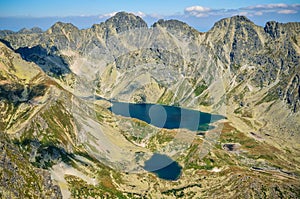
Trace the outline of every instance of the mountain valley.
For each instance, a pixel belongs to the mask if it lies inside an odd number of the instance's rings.
[[[58,22],[45,31],[35,28],[18,32],[0,31],[0,130],[1,144],[0,173],[1,179],[0,194],[1,198],[299,198],[300,192],[300,22],[284,24],[272,21],[266,23],[265,27],[258,26],[244,16],[235,16],[218,21],[208,32],[200,32],[185,23],[175,20],[158,20],[150,28],[142,18],[126,12],[120,12],[103,22],[81,30],[69,23]],[[129,104],[151,105],[148,111],[150,121],[166,122],[168,118],[167,106],[213,114],[205,129],[164,128],[136,118],[130,110]],[[181,175],[175,180],[166,180],[145,169],[145,163],[155,154],[163,154],[175,161],[181,167]],[[124,103],[129,115],[116,114],[111,110],[114,103]],[[186,120],[199,124],[199,118],[186,115],[182,112],[178,121]],[[170,161],[158,166],[168,166]],[[216,120],[215,114],[223,117]]]

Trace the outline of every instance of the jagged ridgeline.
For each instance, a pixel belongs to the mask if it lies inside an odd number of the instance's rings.
[[[1,178],[0,196],[6,198],[86,198],[90,197],[123,198],[158,197],[183,198],[215,196],[221,198],[227,197],[297,198],[300,194],[299,142],[300,138],[300,23],[289,23],[267,22],[265,27],[258,26],[245,17],[237,16],[220,20],[207,32],[199,32],[185,23],[175,20],[159,20],[150,27],[140,17],[121,11],[104,22],[82,30],[69,23],[57,22],[45,32],[36,27],[15,32],[7,30],[0,32],[0,130],[1,141],[0,174]],[[176,106],[223,115],[226,119],[214,123],[215,128],[195,134],[188,129],[159,129],[140,120],[116,115],[108,109],[116,101],[124,103],[146,103]],[[180,177],[176,182],[163,180],[143,169],[144,162],[157,152],[171,156],[182,168]]]

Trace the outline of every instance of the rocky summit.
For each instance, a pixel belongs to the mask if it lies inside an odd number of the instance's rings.
[[[175,20],[160,20],[149,27],[141,17],[121,11],[104,22],[82,30],[69,23],[58,22],[44,32],[38,27],[17,31],[0,31],[0,177],[0,198],[299,198],[300,192],[300,23],[289,23],[267,22],[265,27],[258,26],[244,16],[235,16],[218,21],[208,32],[200,32],[185,23]],[[195,116],[197,112],[211,119],[195,130],[188,128],[164,128],[164,122],[172,121],[172,117],[187,124],[200,124]],[[146,113],[145,120],[139,119],[134,111]],[[187,109],[191,115],[179,114],[178,111]],[[176,166],[176,177],[169,176],[173,173],[171,165]],[[116,114],[116,102],[122,114]],[[156,163],[150,163],[154,159],[158,159]],[[132,109],[137,103],[139,108]],[[151,125],[154,120],[158,125]]]

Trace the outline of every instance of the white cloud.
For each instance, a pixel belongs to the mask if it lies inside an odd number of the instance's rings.
[[[253,9],[268,9],[283,8],[287,8],[288,6],[289,5],[282,3],[278,3],[280,4],[261,4],[253,6],[246,7],[246,9],[252,10]]]
[[[300,4],[292,4],[292,8],[293,6],[295,8],[300,7]]]
[[[185,10],[184,10],[186,14],[198,17],[203,17],[208,16],[208,15],[211,10],[211,9],[206,7],[200,6],[193,6],[185,8]]]
[[[239,9],[242,10],[251,14],[258,16],[260,16],[266,13],[270,13],[285,14],[293,14],[297,13],[300,8],[300,4],[288,4],[280,3],[276,4],[262,4],[241,8]]]
[[[136,12],[133,12],[131,13],[137,16],[142,17],[142,18],[146,16],[146,14],[140,11]]]
[[[153,18],[159,19],[164,18],[164,15],[159,14],[155,13],[151,13],[153,14],[149,14],[147,15]]]
[[[249,14],[248,12],[241,12],[237,15],[241,15],[245,16]]]
[[[280,10],[276,13],[283,14],[294,14],[298,12],[294,10],[284,9],[286,10]]]
[[[108,13],[100,15],[99,16],[100,19],[113,17],[114,15],[118,13],[119,12],[110,12],[112,13]],[[140,11],[136,11],[138,12],[130,12],[133,14],[137,16],[142,17],[142,18],[146,16],[146,14]]]
[[[259,16],[263,15],[263,12],[259,11],[257,12],[255,12],[254,15]]]
[[[100,15],[99,18],[107,18],[112,17],[118,12],[110,12],[112,13],[108,13]]]
[[[203,13],[202,13],[197,13],[193,16],[200,17],[206,17],[210,15]]]
[[[200,6],[190,6],[192,7],[188,7],[184,10],[187,12],[191,12],[195,11],[200,12],[207,12],[211,10],[212,9]]]
[[[226,16],[226,15],[230,16],[235,15],[256,16],[261,16],[265,14],[266,13],[289,14],[293,14],[297,13],[300,9],[300,4],[292,4],[278,3],[276,4],[260,4],[241,8],[237,9],[213,9],[201,6],[193,6],[185,8],[184,11],[185,15],[190,16],[198,17],[217,16]]]

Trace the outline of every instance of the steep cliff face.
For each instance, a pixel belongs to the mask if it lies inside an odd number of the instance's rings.
[[[271,67],[278,68],[277,78],[280,79],[280,82],[277,89],[278,95],[288,103],[293,112],[298,112],[299,108],[299,92],[297,93],[297,88],[299,90],[299,83],[297,83],[299,78],[300,69],[299,68],[300,61],[299,50],[299,40],[300,28],[299,23],[291,23],[283,24],[276,22],[268,22],[265,27],[264,30],[272,39],[268,46],[270,48],[276,46],[274,52],[269,52],[275,63]]]
[[[288,84],[288,88],[286,92],[286,100],[287,102],[294,112],[298,112],[300,107],[300,81],[299,76],[300,75],[296,74],[289,85]]]
[[[9,142],[8,146],[17,146],[28,160],[25,169],[34,170],[32,166],[46,170],[50,170],[55,182],[59,184],[64,196],[78,196],[82,193],[86,197],[97,194],[105,194],[109,197],[117,196],[129,196],[135,193],[137,197],[169,196],[173,197],[184,194],[191,190],[195,196],[200,197],[213,193],[208,188],[213,182],[215,191],[223,196],[247,197],[251,195],[276,197],[284,196],[294,198],[299,192],[299,186],[300,72],[300,24],[268,22],[265,27],[258,26],[242,15],[220,20],[207,33],[201,33],[184,23],[176,20],[160,20],[149,27],[140,17],[122,11],[104,22],[82,30],[69,23],[58,22],[44,32],[36,28],[16,32],[0,31],[0,111],[3,116],[0,120],[0,131],[5,132],[13,142]],[[174,137],[174,131],[163,129],[156,135],[157,129],[140,121],[116,116],[107,109],[110,103],[101,97],[118,101],[142,103],[155,103],[179,106],[218,113],[228,118],[220,127],[205,134],[208,138],[197,137],[186,151],[178,159],[186,168],[178,186],[144,173],[132,174],[118,171],[138,170],[140,156],[147,157],[156,150],[167,145],[168,141]],[[203,160],[198,158],[199,149],[218,131],[220,141],[208,143],[214,146],[210,153]],[[55,192],[52,184],[47,183],[41,187],[48,187],[53,197],[59,197],[59,192]],[[234,153],[225,146],[237,146]],[[148,135],[140,138],[132,136],[139,133]],[[132,183],[137,191],[132,193]],[[11,185],[5,185],[7,190],[11,190]],[[190,184],[200,180],[202,184]],[[34,194],[38,191],[29,186]],[[163,192],[156,187],[165,187]],[[236,191],[236,186],[245,192]],[[8,154],[12,147],[7,147]],[[225,187],[228,192],[222,193]]]
[[[264,47],[264,39],[263,28],[256,25],[244,16],[235,16],[231,18],[224,19],[216,23],[211,30],[207,33],[207,37],[206,42],[210,44],[214,48],[216,55],[220,57],[225,63],[230,65],[230,67],[233,71],[239,68],[241,65],[246,64],[248,59],[259,51]]]
[[[299,23],[294,23],[282,24],[275,22],[268,22],[264,28],[257,26],[252,22],[243,16],[237,16],[228,19],[224,19],[216,23],[212,29],[207,34],[206,41],[213,49],[215,55],[219,57],[225,65],[230,67],[230,73],[232,77],[236,76],[237,83],[251,79],[251,83],[253,86],[262,88],[269,87],[268,95],[272,95],[276,99],[281,99],[288,98],[289,95],[286,91],[289,85],[299,73],[299,45],[298,41],[299,37]],[[293,104],[297,104],[298,102],[294,103],[294,97],[292,101],[288,103]]]

